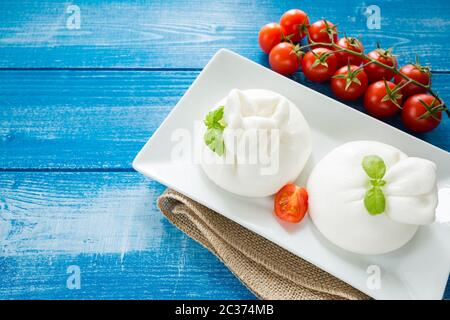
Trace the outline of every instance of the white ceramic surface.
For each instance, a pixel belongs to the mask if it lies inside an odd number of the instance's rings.
[[[450,154],[444,151],[293,81],[228,50],[220,50],[214,56],[160,127],[139,153],[132,164],[136,170],[190,197],[323,269],[376,299],[441,299],[450,271],[450,200]],[[208,111],[233,88],[246,89],[260,88],[272,90],[285,96],[300,108],[312,129],[313,151],[308,163],[297,181],[300,186],[304,184],[315,163],[336,146],[352,140],[375,140],[393,145],[411,156],[422,157],[434,161],[438,167],[438,183],[440,199],[438,210],[438,223],[421,228],[411,241],[404,247],[388,254],[369,256],[355,254],[342,250],[325,239],[316,229],[308,217],[298,224],[287,224],[276,219],[272,213],[272,197],[258,198],[247,198],[238,196],[221,189],[207,178],[199,164],[194,161],[174,161],[173,154],[179,133],[194,133],[195,124],[202,120]],[[381,275],[379,287],[372,284],[378,269]]]

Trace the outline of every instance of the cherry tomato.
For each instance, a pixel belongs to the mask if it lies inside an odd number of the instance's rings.
[[[416,81],[424,85],[430,84],[430,76],[431,76],[429,68],[420,66],[420,65],[408,64],[402,67],[398,70],[403,74]],[[411,83],[400,89],[405,99],[406,98],[415,94],[424,93],[428,90],[412,83]],[[394,82],[397,84],[401,83],[400,85],[406,84],[406,80],[399,75],[394,75]]]
[[[275,196],[274,203],[274,212],[276,216],[282,220],[287,221],[293,223],[297,223],[301,221],[304,217],[308,209],[308,194],[306,190],[295,185],[296,184],[289,183],[282,188]]]
[[[385,68],[374,63],[370,63],[364,67],[366,73],[368,77],[370,82],[374,82],[385,79],[387,81],[391,80],[394,74],[392,71]],[[397,62],[395,56],[388,50],[380,49],[376,49],[368,54],[368,56],[384,64],[393,67],[391,66],[397,67]],[[364,61],[365,64],[369,61]]]
[[[297,9],[291,9],[283,14],[280,20],[280,24],[283,30],[284,36],[288,37],[292,35],[290,38],[290,41],[297,42],[304,38],[306,34],[307,28],[309,25],[309,19],[305,12],[301,10]]]
[[[312,40],[314,42],[328,43],[332,43],[332,38],[337,43],[337,30],[336,26],[332,23],[328,21],[324,20],[319,20],[312,24],[308,29],[309,39],[310,44]],[[318,45],[313,47],[320,47]]]
[[[273,70],[281,74],[286,75],[292,74],[296,72],[300,67],[301,59],[295,52],[293,44],[287,42],[283,42],[275,46],[271,51],[269,57],[269,63],[272,69]]]
[[[332,50],[325,48],[315,48],[304,55],[302,62],[302,70],[308,80],[309,79],[311,81],[320,82],[328,80],[335,72],[337,68],[337,60]]]
[[[270,23],[265,25],[260,29],[258,37],[258,41],[261,48],[268,55],[273,47],[281,42],[283,33],[282,28],[279,24],[275,23]]]
[[[334,94],[339,98],[343,100],[354,100],[358,98],[363,95],[367,88],[368,84],[368,78],[363,69],[357,66],[353,65],[347,65],[337,70],[331,80],[331,88]]]
[[[361,65],[363,59],[360,57],[341,51],[342,52],[336,52],[335,54],[338,60],[338,67],[345,66],[348,64],[357,66]],[[340,39],[337,43],[340,47],[360,53],[364,53],[364,47],[358,39],[350,37],[345,37]]]
[[[430,95],[426,94],[417,94],[408,98],[403,106],[402,115],[402,120],[405,126],[410,130],[414,132],[421,133],[429,132],[438,126],[442,117],[441,111],[444,110],[440,106],[441,102]]]
[[[368,113],[376,117],[381,118],[391,117],[400,111],[400,107],[402,103],[402,96],[397,92],[393,92],[396,87],[394,83],[388,81],[384,81],[380,80],[370,85],[367,90],[364,97],[364,106]],[[389,97],[393,99],[388,100],[384,97]],[[396,101],[397,105],[393,102]],[[386,86],[389,88],[388,90]]]

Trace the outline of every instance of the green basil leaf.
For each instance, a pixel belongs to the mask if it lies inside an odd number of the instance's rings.
[[[365,207],[370,214],[373,215],[377,215],[383,213],[385,210],[386,203],[384,194],[380,187],[373,187],[370,189],[365,193],[364,202]]]
[[[364,156],[362,163],[363,168],[367,174],[371,179],[381,179],[384,177],[386,170],[386,166],[382,158],[378,156],[374,155]]]
[[[377,187],[381,187],[385,185],[386,183],[386,181],[379,179],[373,179],[371,180],[370,181],[371,185]]]
[[[211,128],[213,126],[214,122],[214,112],[212,111],[208,113],[205,118],[204,123],[207,128]]]
[[[213,128],[225,128],[225,126],[223,122],[224,108],[222,105],[221,107],[209,112],[206,116],[204,122],[205,125],[208,129]]]
[[[206,131],[206,132],[204,136],[204,140],[207,146],[214,152],[221,156],[224,154],[225,149],[223,137],[223,130],[216,128],[211,128]]]
[[[207,128],[207,130],[204,135],[204,140],[206,145],[214,152],[221,156],[225,153],[225,147],[223,137],[223,132],[226,126],[226,124],[223,119],[224,113],[224,106],[220,106],[220,107],[208,113],[205,118],[204,123]]]

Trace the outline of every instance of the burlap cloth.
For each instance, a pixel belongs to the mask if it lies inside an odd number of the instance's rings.
[[[232,221],[177,192],[168,189],[158,198],[158,207],[171,223],[204,246],[221,260],[240,280],[247,287],[260,299],[369,299],[366,295],[324,271],[283,249],[273,243]]]

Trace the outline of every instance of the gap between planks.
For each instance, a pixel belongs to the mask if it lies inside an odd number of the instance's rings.
[[[56,172],[82,172],[80,173],[87,172],[85,173],[94,172],[102,173],[105,172],[138,172],[131,167],[129,168],[0,168],[0,172]]]
[[[202,71],[203,68],[171,68],[141,67],[108,67],[104,68],[100,67],[67,67],[61,68],[55,67],[19,68],[11,67],[13,68],[4,67],[0,67],[0,72],[3,71],[141,71],[160,72],[164,71],[173,72],[185,71],[186,72],[195,72]]]
[[[201,72],[204,68],[176,68],[154,67],[60,67],[26,67],[22,68],[12,67],[0,67],[0,72],[17,71],[63,71],[61,72],[70,71],[82,71],[105,72],[112,71],[110,72],[122,71],[151,72]],[[432,74],[450,74],[450,70],[431,70]],[[268,66],[262,65],[266,67]]]

